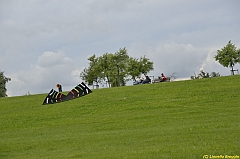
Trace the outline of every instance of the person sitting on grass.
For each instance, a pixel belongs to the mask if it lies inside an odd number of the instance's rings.
[[[134,85],[138,85],[138,84],[142,83],[143,80],[139,75],[134,83]]]
[[[161,82],[167,81],[165,80],[167,79],[163,73],[161,75]]]
[[[146,78],[142,83],[142,84],[151,83],[151,78],[150,80],[149,76],[146,76]]]

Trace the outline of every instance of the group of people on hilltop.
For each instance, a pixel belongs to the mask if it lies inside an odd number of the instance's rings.
[[[151,78],[150,80],[149,75],[148,77],[146,74],[145,79],[140,76],[137,77],[135,83],[134,81],[134,85],[143,84],[151,83]],[[166,81],[167,78],[166,77],[162,72],[161,77],[161,81],[162,79],[161,83],[162,82]]]
[[[135,80],[134,85],[143,84],[150,83],[151,82],[151,78],[150,80],[149,76],[144,76],[147,78],[145,79],[140,76],[139,75],[136,79],[136,82]]]

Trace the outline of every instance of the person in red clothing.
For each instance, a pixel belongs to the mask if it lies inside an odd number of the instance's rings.
[[[164,74],[162,72],[161,76],[162,82],[166,81],[166,78]]]

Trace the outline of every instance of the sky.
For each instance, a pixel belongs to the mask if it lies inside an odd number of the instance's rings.
[[[145,56],[154,63],[154,70],[147,74],[156,77],[163,73],[168,76],[174,74],[179,79],[186,79],[202,70],[209,72],[219,72],[221,76],[225,76],[230,75],[230,68],[226,68],[219,64],[214,58],[218,50],[224,47],[230,40],[238,48],[240,48],[240,0],[234,0],[123,0],[119,1],[109,0],[22,0],[0,0],[0,71],[4,71],[5,76],[11,78],[11,81],[7,83],[6,87],[8,96],[20,96],[28,93],[35,94],[48,93],[52,88],[57,89],[55,84],[59,83],[63,86],[63,91],[69,91],[82,81],[79,76],[83,69],[89,66],[88,58],[94,54],[99,57],[105,53],[114,53],[125,46],[130,57],[139,58]],[[234,69],[240,69],[240,65],[236,64]]]

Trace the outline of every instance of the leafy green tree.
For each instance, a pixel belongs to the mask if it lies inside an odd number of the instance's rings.
[[[128,77],[131,76],[131,79],[136,79],[134,78],[142,73],[146,73],[153,69],[153,62],[150,62],[145,56],[140,58],[139,60],[135,58],[129,57],[126,48],[120,48],[117,52],[113,54],[111,53],[106,53],[99,57],[96,57],[96,55],[94,55],[88,58],[89,62],[90,60],[89,67],[84,69],[80,74],[81,79],[91,84],[93,84],[93,82],[99,83],[104,82],[108,82],[109,86],[109,87],[124,86],[129,79]]]
[[[89,84],[90,85],[94,84],[93,83],[93,78],[92,80],[89,74],[90,74],[90,68],[84,68],[83,72],[80,73],[80,76],[82,79],[83,80]]]
[[[130,57],[129,60],[128,70],[128,74],[130,75],[132,80],[136,81],[136,77],[140,75],[141,74],[140,65],[140,64],[137,58],[134,58]]]
[[[112,54],[106,53],[99,57],[100,68],[101,66],[102,72],[101,77],[104,82],[105,80],[108,84],[110,88],[111,87],[111,83],[112,83],[114,79],[112,77],[115,73],[116,75],[116,68],[114,66],[114,55]]]
[[[139,64],[140,62],[140,71],[144,74],[146,74],[150,71],[154,69],[153,66],[153,62],[150,62],[149,59],[144,56],[145,57],[140,57]]]
[[[227,45],[220,50],[217,50],[217,55],[215,55],[215,60],[219,62],[219,63],[225,67],[230,67],[231,69],[232,74],[234,75],[234,66],[235,64],[240,62],[240,49],[239,51],[235,45],[231,43],[231,40],[230,40]]]
[[[4,72],[0,71],[0,97],[6,97],[7,96],[6,91],[7,93],[6,84],[7,82],[12,80],[10,79],[12,78],[8,78],[4,76]]]
[[[85,81],[88,82],[89,85],[93,85],[93,82],[97,83],[97,84],[101,82],[102,78],[100,77],[102,77],[101,72],[102,74],[102,67],[101,69],[99,59],[95,54],[88,58],[88,59],[90,62],[90,66],[88,68],[84,68],[83,72],[80,73],[80,77]]]
[[[135,81],[136,77],[143,73],[144,74],[146,75],[148,72],[154,69],[153,66],[153,62],[149,61],[149,59],[144,56],[145,57],[140,57],[140,59],[132,58],[129,59],[128,70],[130,71],[128,72],[132,79],[133,80]]]
[[[117,70],[117,74],[116,77],[118,78],[115,78],[117,81],[114,80],[114,86],[123,86],[127,83],[124,81],[124,77],[126,77],[127,73],[127,69],[129,57],[127,52],[126,48],[121,49],[120,47],[119,51],[116,52],[113,57],[114,64]],[[118,85],[115,85],[116,84]]]

